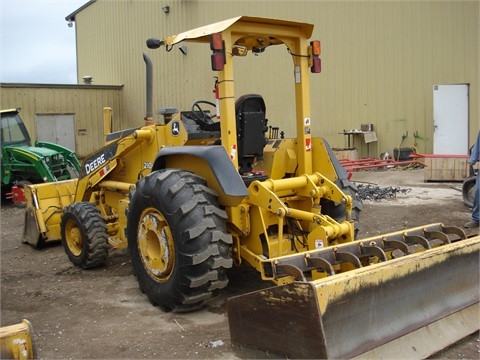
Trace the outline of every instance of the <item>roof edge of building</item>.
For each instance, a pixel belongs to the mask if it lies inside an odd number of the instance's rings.
[[[69,89],[67,88],[76,89],[103,89],[122,90],[125,85],[99,85],[87,84],[89,85],[83,84],[52,84],[30,83],[5,83],[0,83],[0,88],[56,88]]]
[[[67,21],[71,21],[74,22],[76,14],[77,14],[93,3],[97,1],[95,0],[90,0],[79,8],[70,14],[65,17],[66,22]]]

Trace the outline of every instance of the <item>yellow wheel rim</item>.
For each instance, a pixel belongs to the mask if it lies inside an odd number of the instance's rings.
[[[173,237],[167,222],[161,213],[154,209],[148,209],[141,215],[137,236],[137,243],[140,256],[144,266],[150,276],[158,281],[166,281],[171,275],[174,266],[175,258]]]
[[[67,244],[70,251],[74,256],[78,256],[82,253],[83,249],[83,241],[81,232],[77,225],[75,221],[69,220],[66,225],[65,232],[65,239]]]

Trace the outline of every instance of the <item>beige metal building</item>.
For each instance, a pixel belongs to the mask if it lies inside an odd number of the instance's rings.
[[[32,139],[54,142],[67,147],[75,151],[79,157],[83,158],[104,144],[102,107],[106,104],[117,109],[121,109],[122,99],[122,86],[59,85],[39,84],[19,84],[1,83],[1,109],[21,108],[21,116],[25,123]],[[113,122],[118,125],[122,120],[122,113],[114,113]]]
[[[480,123],[479,105],[480,59],[479,1],[276,1],[270,0],[242,1],[172,0],[151,1],[143,0],[92,0],[67,17],[67,21],[75,22],[77,49],[77,83],[82,84],[84,76],[92,76],[93,85],[62,85],[1,84],[2,108],[21,106],[30,131],[36,138],[39,116],[51,114],[70,114],[74,117],[76,151],[83,157],[103,144],[101,110],[103,106],[113,107],[115,130],[142,125],[145,111],[145,66],[141,53],[147,53],[154,62],[154,108],[173,107],[188,110],[196,99],[213,100],[214,72],[210,70],[210,53],[205,49],[189,44],[182,53],[177,47],[168,53],[163,50],[148,50],[145,44],[147,38],[168,36],[196,27],[240,15],[278,18],[313,23],[315,27],[313,38],[322,42],[322,73],[311,78],[313,135],[325,137],[333,147],[343,148],[348,145],[344,130],[360,129],[361,124],[373,124],[378,140],[366,145],[362,136],[354,136],[351,140],[362,156],[377,156],[386,151],[392,153],[394,148],[415,146],[420,153],[452,153],[448,146],[459,143],[461,152],[466,152],[475,139]],[[235,63],[235,90],[237,96],[247,93],[260,93],[265,97],[269,125],[280,127],[288,137],[294,136],[293,76],[290,56],[285,48],[273,47],[253,59],[250,55]],[[446,138],[437,139],[438,128],[447,130]],[[451,96],[451,88],[461,88],[460,95]],[[444,116],[445,106],[451,111]]]
[[[240,15],[278,18],[313,23],[315,28],[313,37],[322,42],[322,73],[311,80],[313,135],[325,137],[333,147],[346,147],[348,138],[340,133],[344,130],[359,129],[362,124],[373,124],[378,140],[370,144],[370,157],[400,147],[416,146],[419,153],[449,153],[448,148],[435,148],[434,95],[437,85],[463,85],[466,90],[466,121],[458,120],[454,103],[454,118],[449,119],[456,130],[465,127],[459,139],[448,137],[447,144],[461,142],[465,152],[472,143],[479,128],[479,43],[479,1],[292,1],[211,1],[201,0],[123,1],[93,0],[66,17],[76,24],[78,79],[90,74],[95,84],[124,84],[124,98],[122,127],[142,125],[145,108],[145,68],[141,53],[146,52],[154,62],[154,108],[172,106],[182,109],[189,108],[194,101],[201,99],[212,100],[215,73],[211,71],[209,53],[189,44],[185,54],[175,48],[170,52],[148,50],[144,41],[150,37],[165,37],[193,28]],[[269,124],[280,127],[289,136],[294,136],[293,105],[291,60],[285,48],[268,50],[254,59],[247,57],[236,62],[235,89],[237,96],[247,93],[261,93],[266,101]],[[360,136],[355,143],[365,157],[365,144]]]

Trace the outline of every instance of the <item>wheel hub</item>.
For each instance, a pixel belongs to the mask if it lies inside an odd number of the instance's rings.
[[[65,234],[68,247],[73,255],[75,256],[79,256],[82,252],[83,243],[82,236],[81,232],[77,225],[73,221],[69,221],[67,225]]]
[[[169,227],[165,219],[157,210],[144,214],[140,221],[137,239],[140,256],[144,265],[145,269],[149,272],[151,276],[159,281],[164,281],[169,278],[174,266],[174,248],[173,237]]]

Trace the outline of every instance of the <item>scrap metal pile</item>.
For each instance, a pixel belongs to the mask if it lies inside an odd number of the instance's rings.
[[[407,194],[412,190],[411,188],[389,187],[381,187],[375,184],[365,184],[361,183],[356,185],[358,191],[356,195],[356,200],[362,202],[366,200],[375,201],[379,201],[384,199],[388,199],[395,198],[399,193],[403,194]]]
[[[350,172],[363,170],[380,169],[386,169],[395,168],[404,170],[409,169],[423,168],[427,166],[422,161],[415,159],[404,161],[396,161],[392,159],[383,159],[365,158],[355,160],[343,159],[338,159],[346,171]]]

